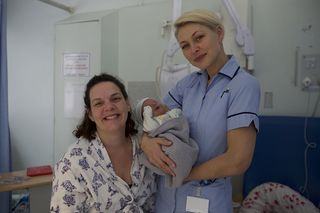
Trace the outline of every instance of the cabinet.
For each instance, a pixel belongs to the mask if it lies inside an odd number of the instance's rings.
[[[103,11],[93,13],[77,14],[58,22],[55,26],[54,75],[54,159],[56,163],[67,150],[68,146],[77,140],[72,133],[78,124],[82,116],[84,107],[83,98],[84,89],[86,84],[91,77],[102,72],[106,72],[114,75],[118,75],[118,11]]]

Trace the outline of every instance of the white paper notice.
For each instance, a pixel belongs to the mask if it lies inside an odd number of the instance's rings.
[[[81,83],[77,83],[67,82],[65,83],[64,92],[64,117],[69,118],[80,118],[83,116],[84,110],[84,104],[83,97],[85,89],[85,84]]]
[[[90,54],[88,53],[64,53],[63,56],[63,70],[64,76],[89,76],[90,68]]]

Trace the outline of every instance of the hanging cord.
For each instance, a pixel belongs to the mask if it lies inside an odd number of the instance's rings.
[[[306,197],[309,197],[308,186],[308,181],[309,177],[308,172],[308,162],[307,164],[308,157],[308,153],[309,149],[315,149],[317,145],[315,142],[310,142],[308,141],[307,132],[308,118],[308,114],[310,103],[311,92],[309,90],[308,95],[308,97],[306,115],[304,125],[304,141],[306,145],[304,153],[304,159],[305,179],[304,186],[299,188],[301,193],[306,195]]]

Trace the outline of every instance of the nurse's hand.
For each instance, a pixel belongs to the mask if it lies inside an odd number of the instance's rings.
[[[141,149],[143,150],[147,157],[150,163],[159,168],[164,172],[170,175],[175,176],[177,176],[176,175],[173,170],[176,166],[175,162],[171,159],[162,151],[161,146],[169,146],[173,143],[163,138],[153,138],[149,137],[146,133],[144,133],[142,138],[141,145]]]

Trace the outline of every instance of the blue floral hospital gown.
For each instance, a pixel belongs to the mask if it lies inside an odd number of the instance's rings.
[[[51,212],[120,212],[140,213],[141,212],[154,212],[154,193],[156,189],[155,180],[155,174],[149,170],[139,162],[139,156],[141,153],[138,142],[138,137],[132,137],[133,149],[133,161],[131,169],[132,185],[130,188],[128,184],[115,174],[113,167],[107,152],[98,136],[91,141],[81,138],[75,143],[70,146],[67,152],[55,166],[55,173],[52,187]]]

